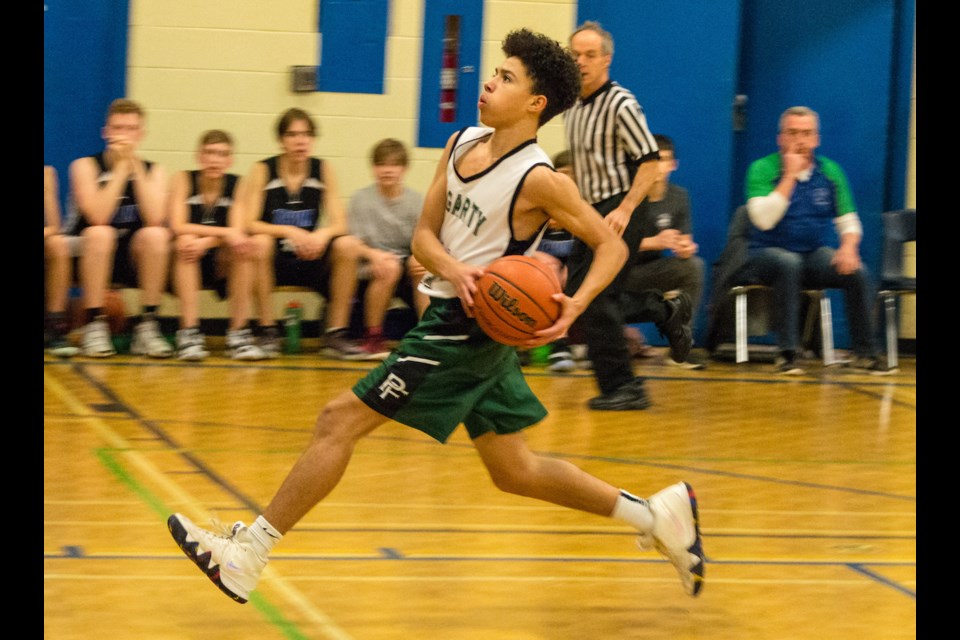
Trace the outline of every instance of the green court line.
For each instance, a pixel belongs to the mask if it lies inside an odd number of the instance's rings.
[[[94,451],[100,461],[119,481],[140,498],[155,512],[160,516],[161,521],[165,523],[168,517],[173,511],[166,506],[163,501],[135,480],[115,455],[116,449],[101,448]],[[260,595],[255,591],[250,594],[248,602],[254,606],[266,619],[269,623],[278,628],[285,637],[291,640],[309,640],[309,636],[300,631],[295,624],[285,618],[278,608],[273,605],[267,598]]]

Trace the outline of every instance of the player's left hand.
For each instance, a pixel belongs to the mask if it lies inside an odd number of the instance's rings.
[[[570,327],[576,319],[584,310],[574,299],[562,293],[556,293],[551,297],[561,304],[561,312],[555,323],[549,327],[534,333],[535,337],[522,344],[523,348],[532,348],[553,342],[567,336]]]

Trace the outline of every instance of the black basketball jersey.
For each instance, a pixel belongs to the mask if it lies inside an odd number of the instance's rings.
[[[118,200],[117,207],[110,221],[110,225],[122,231],[121,236],[141,228],[143,224],[133,185],[132,176],[128,181],[122,196]],[[71,233],[76,234],[90,225],[77,206],[71,194],[68,215],[74,227]],[[100,170],[98,177],[98,188],[102,188],[110,180],[112,175],[105,162],[104,152],[91,156],[97,164]],[[148,161],[143,161],[148,173],[153,163]]]
[[[233,201],[234,193],[238,179],[237,175],[228,173],[224,175],[221,193],[212,206],[207,206],[202,195],[200,182],[201,171],[192,169],[189,173],[191,184],[191,194],[187,201],[189,208],[189,223],[224,227],[228,226],[228,213]]]
[[[322,211],[322,203],[325,186],[321,178],[321,160],[317,158],[310,158],[310,169],[298,193],[289,192],[279,174],[279,155],[263,160],[268,169],[268,179],[265,188],[264,207],[262,220],[274,224],[295,226],[311,232],[318,227]]]

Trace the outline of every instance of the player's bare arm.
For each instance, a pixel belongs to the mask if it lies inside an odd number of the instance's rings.
[[[483,273],[483,268],[459,262],[449,255],[439,239],[439,235],[445,212],[446,194],[446,168],[455,134],[448,141],[443,154],[438,163],[434,177],[425,195],[423,210],[414,233],[411,245],[414,256],[427,271],[442,277],[455,285],[458,295],[469,313],[473,303],[473,297],[476,291],[476,281]]]
[[[246,182],[245,197],[246,230],[252,234],[264,234],[276,237],[280,235],[272,228],[276,226],[262,221],[264,201],[264,189],[268,175],[266,165],[262,162],[256,162],[249,171]]]
[[[582,199],[574,183],[568,177],[544,167],[536,167],[526,178],[514,211],[515,233],[518,237],[523,237],[532,222],[543,221],[546,214],[560,225],[585,242],[593,250],[594,258],[582,284],[571,298],[560,293],[558,299],[563,306],[563,311],[554,326],[537,334],[550,340],[561,337],[573,322],[586,308],[589,304],[615,277],[625,263],[628,252],[625,244],[609,226],[605,225],[600,214]]]
[[[254,248],[253,238],[247,233],[247,225],[248,215],[246,209],[248,202],[247,187],[247,178],[239,177],[234,189],[233,199],[227,215],[227,229],[224,241],[239,255],[248,255]]]
[[[166,173],[163,167],[155,163],[148,169],[142,159],[135,157],[130,160],[133,189],[144,226],[164,226],[167,222],[165,206],[167,193],[167,182]]]
[[[189,179],[186,172],[178,172],[173,178],[167,204],[171,230],[174,234],[174,245],[178,259],[190,263],[198,261],[205,253],[208,247],[207,239],[197,234],[203,229],[195,229],[204,225],[189,224],[189,208],[186,201],[189,196]]]
[[[95,160],[90,157],[82,157],[72,162],[69,167],[70,187],[81,213],[89,225],[105,225],[109,224],[116,210],[118,200],[124,193],[130,176],[129,167],[126,163],[112,169],[110,178],[102,187],[98,184],[99,168]]]
[[[324,193],[323,200],[325,224],[322,230],[326,232],[328,238],[348,233],[349,229],[346,212],[341,200],[339,184],[336,174],[329,162],[323,162],[321,166],[322,175],[321,176],[324,183]]]
[[[296,233],[292,236],[288,236],[298,257],[307,260],[319,259],[326,251],[332,238],[348,233],[346,214],[341,202],[336,176],[329,162],[323,162],[321,166],[321,178],[324,184],[323,199],[323,220],[318,220],[318,227],[311,232],[303,234]]]
[[[59,193],[58,180],[56,169],[51,166],[44,166],[44,238],[59,233],[61,229],[61,218],[60,207],[57,194]]]

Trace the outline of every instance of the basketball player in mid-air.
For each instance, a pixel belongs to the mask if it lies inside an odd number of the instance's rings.
[[[504,491],[619,520],[637,528],[640,549],[660,551],[677,569],[685,592],[696,597],[703,585],[704,561],[695,494],[688,484],[679,481],[645,500],[613,486],[560,459],[537,455],[529,449],[520,431],[542,420],[548,412],[526,384],[515,349],[493,341],[480,330],[470,311],[484,265],[505,254],[532,254],[550,217],[588,244],[596,256],[579,289],[570,296],[555,294],[563,309],[558,321],[524,346],[537,347],[561,337],[587,305],[617,275],[628,253],[624,244],[581,197],[571,179],[553,170],[548,155],[535,143],[538,128],[573,104],[580,91],[579,70],[558,42],[523,29],[509,33],[502,44],[506,58],[484,86],[478,106],[483,127],[468,127],[452,135],[439,162],[413,240],[413,253],[429,272],[419,287],[432,298],[419,324],[408,333],[388,358],[320,411],[311,441],[261,515],[248,527],[239,522],[223,534],[206,531],[181,514],[170,515],[167,526],[179,546],[226,595],[243,604],[255,588],[273,547],[340,481],[358,441],[390,418],[420,430],[443,443],[462,422],[495,485]]]

